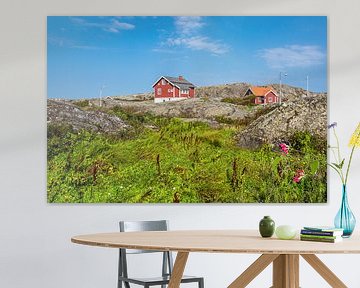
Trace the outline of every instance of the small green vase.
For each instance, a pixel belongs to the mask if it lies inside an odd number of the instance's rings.
[[[264,217],[259,223],[259,231],[262,237],[272,237],[274,233],[275,229],[275,223],[271,218],[270,216],[264,216]]]

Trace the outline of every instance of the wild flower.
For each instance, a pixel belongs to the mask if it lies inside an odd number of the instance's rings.
[[[302,169],[298,169],[296,172],[296,173],[293,179],[293,182],[298,183],[302,180],[301,179],[305,176],[305,171]]]
[[[328,124],[328,129],[335,128],[337,126],[337,122],[335,122],[331,123],[329,126]]]
[[[352,147],[360,147],[360,123],[359,123],[356,129],[352,135],[350,140],[349,142],[349,146]]]
[[[345,158],[342,158],[341,156],[339,143],[339,139],[337,135],[335,127],[337,126],[337,122],[335,122],[327,126],[330,130],[331,128],[333,132],[336,140],[336,146],[329,146],[329,148],[332,152],[335,160],[336,161],[329,164],[328,165],[335,170],[338,174],[344,186],[347,184],[349,173],[350,168],[355,148],[360,146],[360,122],[359,122],[357,127],[351,137],[349,142],[349,146],[352,148],[350,154],[349,159],[347,165],[346,172],[345,174],[343,170],[345,163]]]
[[[280,143],[279,146],[282,152],[286,155],[289,153],[289,147],[288,145],[284,143]]]

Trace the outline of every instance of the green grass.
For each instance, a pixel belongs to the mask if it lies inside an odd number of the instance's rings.
[[[238,148],[233,139],[237,130],[235,126],[218,129],[214,129],[203,123],[185,122],[178,119],[157,118],[144,115],[131,117],[123,111],[115,109],[115,113],[125,118],[135,128],[121,139],[85,131],[75,132],[68,127],[48,126],[48,202],[69,203],[169,203],[175,202],[190,203],[309,203],[326,202],[326,154],[321,143],[307,133],[300,133],[294,136],[295,145],[288,155],[283,155],[274,147],[267,145],[255,151]],[[297,169],[304,169],[306,175],[299,184],[292,181]],[[148,129],[144,124],[155,126],[158,129]]]

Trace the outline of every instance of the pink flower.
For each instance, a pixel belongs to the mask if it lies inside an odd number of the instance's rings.
[[[289,153],[289,147],[288,145],[284,143],[280,143],[279,146],[282,152],[286,155]]]
[[[305,176],[305,173],[303,169],[298,169],[296,172],[296,173],[293,179],[293,182],[298,183],[302,180],[301,179]]]

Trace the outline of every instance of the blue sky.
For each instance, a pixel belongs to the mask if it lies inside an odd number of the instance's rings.
[[[218,17],[182,16],[177,17],[131,16],[101,16],[97,17],[83,16],[49,16],[47,20],[47,85],[49,98],[93,98],[98,96],[101,86],[105,85],[103,95],[124,95],[152,91],[152,85],[161,75],[174,76],[182,75],[188,80],[198,86],[203,86],[239,82],[247,82],[257,86],[272,83],[278,83],[280,72],[288,74],[283,79],[283,83],[299,87],[306,88],[306,76],[309,76],[309,90],[314,91],[327,91],[327,18],[323,16],[270,16],[247,16]]]

